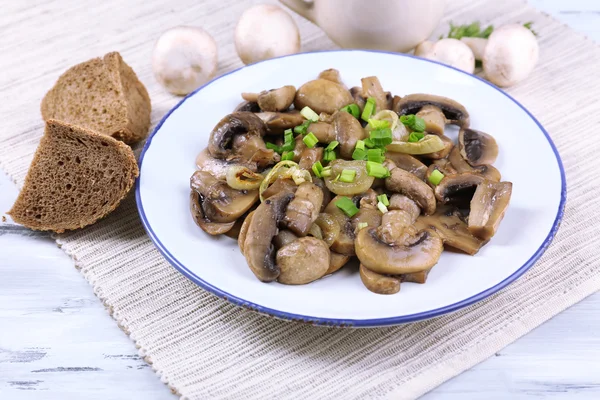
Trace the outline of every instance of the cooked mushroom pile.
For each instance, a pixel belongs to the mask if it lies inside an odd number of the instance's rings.
[[[456,101],[436,95],[412,94],[400,97],[385,91],[377,77],[364,78],[360,87],[346,88],[337,70],[330,69],[298,88],[286,86],[257,93],[242,93],[244,102],[217,124],[211,133],[208,145],[196,158],[197,170],[191,178],[190,206],[193,218],[199,227],[210,235],[224,234],[238,240],[239,247],[253,273],[263,282],[277,281],[284,284],[305,284],[336,272],[356,256],[360,264],[359,275],[368,290],[381,294],[398,293],[402,282],[425,283],[428,273],[437,263],[444,248],[473,255],[494,236],[509,204],[513,184],[501,181],[500,172],[492,166],[498,155],[498,145],[492,135],[469,128],[469,112]],[[457,145],[445,134],[448,123],[460,127]]]

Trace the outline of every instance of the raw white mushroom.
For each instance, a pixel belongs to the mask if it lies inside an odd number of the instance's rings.
[[[475,67],[475,58],[473,53],[469,46],[459,40],[446,38],[433,43],[423,42],[415,49],[415,55],[440,62],[462,70],[472,74]]]
[[[483,62],[483,66],[487,79],[493,83],[499,86],[505,87],[513,85],[523,80],[532,72],[539,58],[539,48],[537,40],[534,34],[528,29],[518,24],[510,24],[496,29],[490,36],[484,53]]]
[[[160,84],[173,94],[185,95],[191,92],[212,78],[217,70],[217,46],[213,37],[201,28],[184,26],[170,29],[163,33],[156,43],[153,53],[152,63],[154,75]]]
[[[485,49],[488,39],[476,37],[464,37],[460,39],[463,43],[467,44],[472,51],[476,60],[482,60]]]
[[[300,49],[300,36],[299,31],[292,17],[280,7],[274,5],[260,4],[247,9],[240,18],[235,29],[235,44],[237,52],[244,64],[248,64],[275,57],[297,53]]]

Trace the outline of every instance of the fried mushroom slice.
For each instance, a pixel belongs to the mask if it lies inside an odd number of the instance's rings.
[[[280,88],[263,91],[257,94],[255,93],[242,93],[242,97],[249,102],[256,102],[262,111],[275,112],[285,111],[290,107],[294,100],[296,92],[296,87],[289,85],[287,85]]]
[[[285,209],[294,196],[291,192],[280,192],[267,199],[257,207],[247,229],[243,246],[244,255],[249,267],[258,279],[264,282],[270,282],[276,280],[280,274],[280,270],[275,261],[276,252],[272,241],[279,231],[278,226],[285,214]]]
[[[276,258],[277,267],[281,270],[277,279],[280,283],[293,285],[306,284],[318,279],[325,275],[329,267],[330,253],[329,249],[323,240],[308,236],[299,238],[282,247],[277,251]]]
[[[387,189],[392,192],[402,194],[408,197],[416,203],[426,215],[435,213],[436,201],[433,191],[428,185],[413,174],[395,166],[395,164],[387,159],[385,163],[390,171],[390,176],[384,180]]]
[[[487,241],[493,237],[499,225],[503,218],[511,198],[512,190],[512,183],[508,182],[496,182],[486,181],[478,185],[470,204],[470,210],[468,222],[468,229],[474,236]]]
[[[323,199],[323,191],[317,186],[310,182],[304,182],[299,185],[294,198],[289,204],[286,211],[283,223],[287,228],[299,236],[307,236],[312,224],[316,221],[320,211]]]
[[[321,78],[307,82],[298,89],[294,102],[295,109],[300,110],[307,106],[318,114],[323,113],[332,114],[347,105],[352,103],[353,99],[349,91],[343,86],[330,80]]]
[[[455,146],[450,153],[448,160],[457,173],[467,173],[465,172],[474,173],[480,175],[485,178],[492,181],[499,182],[501,179],[501,174],[496,168],[491,165],[484,165],[473,167],[466,161],[464,159],[460,153],[459,147]]]
[[[435,232],[428,230],[423,230],[411,235],[401,243],[387,244],[379,237],[375,228],[362,229],[357,235],[355,242],[355,251],[361,263],[370,270],[381,274],[398,275],[412,273],[430,269],[436,264],[443,250],[443,241]]]
[[[498,155],[498,146],[495,139],[490,135],[484,132],[471,129],[461,129],[458,138],[459,147],[462,158],[468,162],[471,166],[475,167],[494,164]]]
[[[360,278],[365,287],[372,292],[378,294],[394,294],[400,292],[400,285],[401,281],[396,277],[388,276],[371,271],[362,264],[360,264],[359,269]]]
[[[195,222],[202,230],[211,235],[218,235],[223,234],[232,229],[236,221],[225,223],[218,223],[212,222],[206,218],[201,206],[200,199],[200,195],[195,190],[191,190],[190,195],[190,210],[193,218]]]
[[[416,114],[427,105],[432,105],[440,109],[444,114],[447,123],[455,124],[464,128],[468,128],[470,120],[469,114],[464,106],[454,100],[441,96],[426,94],[411,94],[400,98],[394,98],[393,108],[399,115]]]

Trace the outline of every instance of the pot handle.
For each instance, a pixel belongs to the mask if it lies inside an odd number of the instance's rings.
[[[310,0],[278,0],[282,3],[297,13],[310,21],[314,23],[315,22],[314,7],[314,1]]]

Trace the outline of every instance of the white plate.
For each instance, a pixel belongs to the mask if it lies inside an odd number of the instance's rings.
[[[558,153],[545,130],[525,108],[505,93],[479,78],[437,63],[401,54],[347,50],[301,54],[269,60],[242,68],[212,81],[187,97],[165,116],[147,141],[140,160],[140,177],[135,191],[138,207],[145,228],[159,250],[176,269],[205,289],[235,304],[277,317],[325,325],[350,326],[375,326],[390,325],[430,318],[462,308],[491,295],[519,277],[539,258],[549,244],[559,224],[565,200],[566,187],[563,169]],[[500,228],[491,241],[475,256],[444,252],[424,285],[405,283],[396,295],[377,295],[367,290],[361,282],[356,268],[344,268],[334,275],[307,285],[293,286],[258,281],[248,267],[235,241],[226,237],[213,238],[201,231],[192,220],[188,205],[189,179],[195,169],[195,157],[206,145],[212,128],[241,101],[240,92],[256,92],[289,84],[299,86],[327,68],[337,68],[348,86],[360,85],[361,77],[376,75],[384,88],[395,94],[428,93],[450,97],[463,104],[471,114],[471,127],[493,134],[499,144],[500,154],[495,165],[501,172],[504,180],[513,182],[512,200]]]

